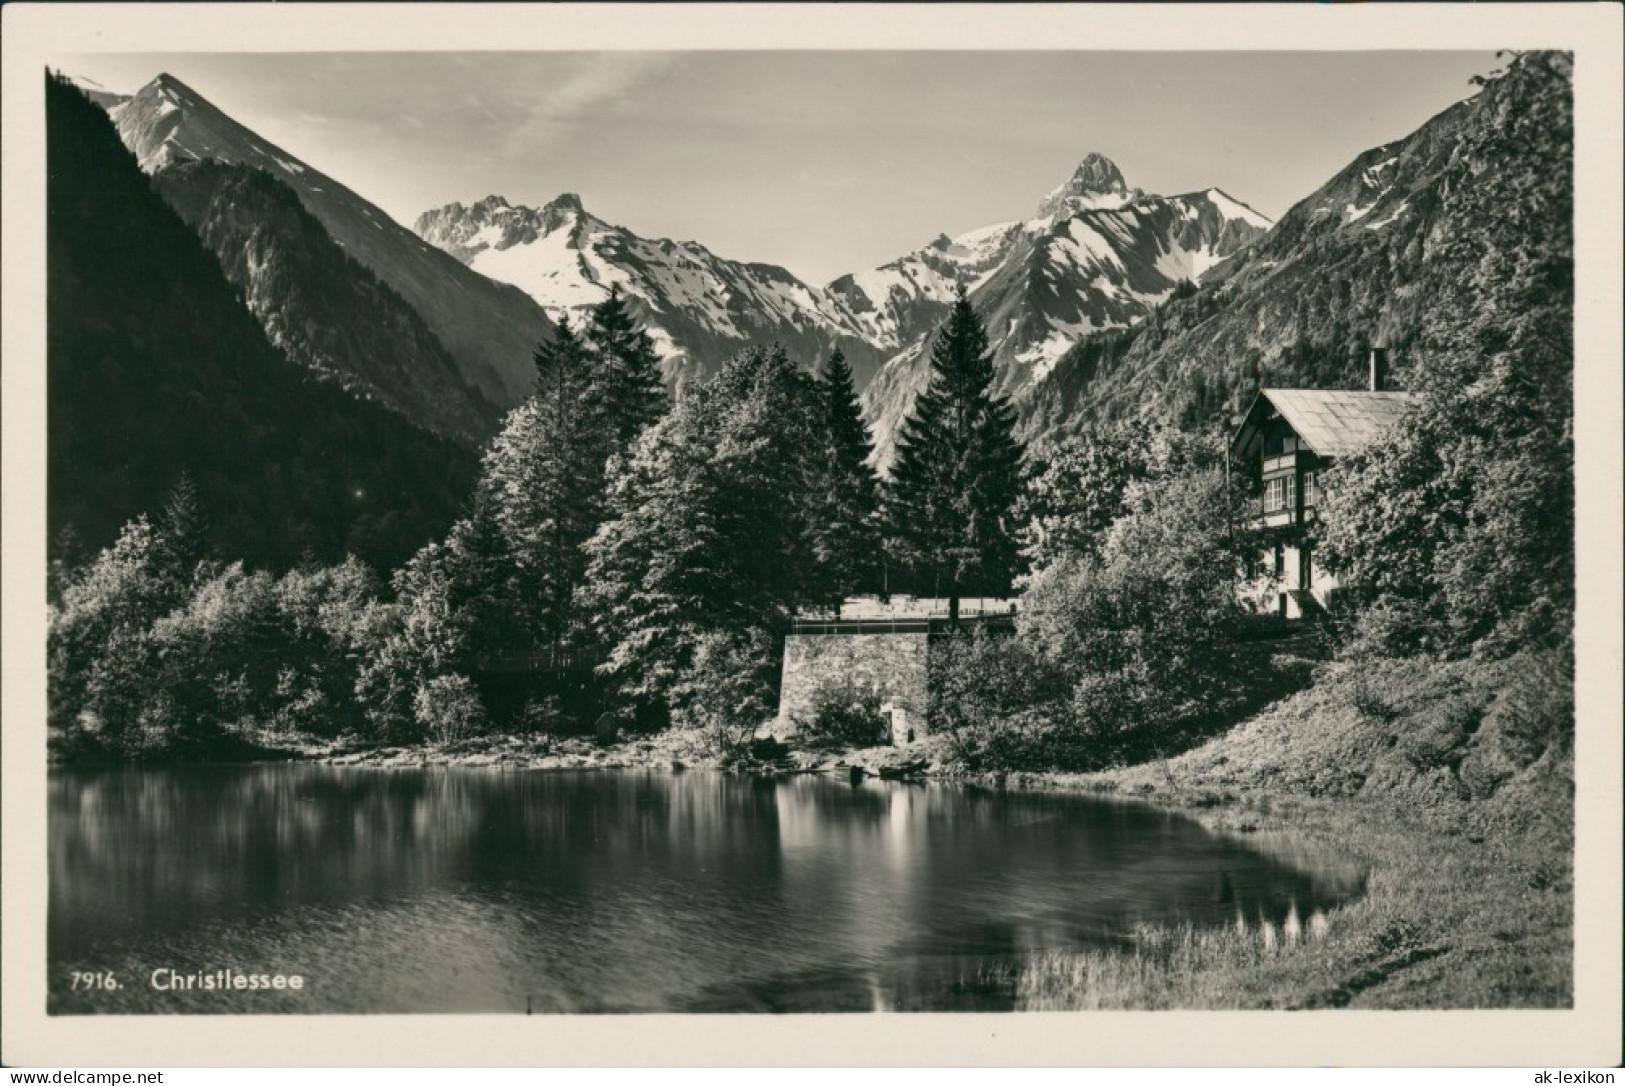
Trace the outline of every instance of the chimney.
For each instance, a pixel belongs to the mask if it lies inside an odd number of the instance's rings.
[[[1371,347],[1369,361],[1369,391],[1378,392],[1386,390],[1388,361],[1386,347]]]

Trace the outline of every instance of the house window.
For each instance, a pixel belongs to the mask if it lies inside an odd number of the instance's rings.
[[[1274,512],[1287,508],[1287,479],[1283,477],[1269,480],[1265,485],[1265,512]]]
[[[1311,471],[1305,473],[1303,486],[1304,498],[1304,504],[1308,506],[1318,504],[1319,498],[1317,473]]]
[[[1296,508],[1297,488],[1297,480],[1295,474],[1284,478],[1285,488],[1285,496],[1284,507],[1290,510]]]

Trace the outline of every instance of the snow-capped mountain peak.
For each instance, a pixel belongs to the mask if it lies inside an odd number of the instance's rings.
[[[1216,187],[1207,190],[1203,195],[1218,211],[1222,217],[1228,220],[1239,220],[1262,230],[1266,230],[1273,226],[1273,221]]]
[[[996,388],[1020,402],[1078,340],[1095,331],[1132,326],[1183,283],[1199,280],[1233,254],[1247,248],[1272,225],[1268,219],[1216,188],[1175,196],[1150,195],[1128,185],[1118,167],[1103,155],[1089,154],[1065,183],[1045,197],[1034,220],[985,228],[928,247],[885,267],[836,281],[830,289],[846,292],[865,326],[898,351],[863,392],[867,416],[875,431],[877,464],[884,467],[890,460],[893,439],[914,397],[929,377],[925,339],[943,318],[957,288],[963,286],[986,323],[995,359]]]
[[[1144,194],[1138,189],[1131,189],[1117,165],[1109,158],[1096,152],[1089,152],[1068,180],[1048,193],[1037,209],[1039,218],[1045,219],[1082,210],[1121,208]]]
[[[421,214],[413,227],[419,235],[485,276],[520,287],[555,318],[581,319],[615,287],[647,330],[664,359],[669,381],[711,370],[732,352],[752,343],[780,342],[812,363],[839,345],[862,379],[883,356],[828,293],[806,285],[780,267],[725,259],[696,242],[646,238],[587,212],[579,195],[565,192],[538,208],[512,204],[496,195],[466,207],[456,202]]]
[[[1198,279],[1267,230],[1270,221],[1217,189],[1163,198],[1129,186],[1115,162],[1091,152],[1044,201],[1037,219],[1000,223],[951,235],[943,232],[914,251],[879,267],[844,275],[819,289],[777,267],[724,259],[697,242],[647,239],[586,212],[578,195],[568,192],[535,209],[490,196],[469,207],[454,203],[422,214],[413,227],[421,237],[489,277],[521,287],[553,317],[578,319],[617,287],[662,352],[669,380],[708,371],[745,344],[778,341],[811,365],[838,344],[847,355],[864,393],[881,463],[889,457],[892,437],[927,372],[927,342],[963,288],[986,320],[1001,391],[1019,399],[1081,337],[1095,330],[1132,325],[1183,282]]]

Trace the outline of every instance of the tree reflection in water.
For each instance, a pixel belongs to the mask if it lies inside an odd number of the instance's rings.
[[[52,1012],[756,1011],[985,1010],[1007,1008],[1010,971],[1029,955],[1121,940],[1135,922],[1178,920],[1258,929],[1265,940],[1315,937],[1327,908],[1364,888],[1361,873],[1281,839],[1260,848],[1208,833],[1190,820],[1139,805],[1065,796],[801,777],[779,782],[706,773],[381,770],[281,765],[53,773],[50,788],[50,947]],[[154,993],[144,978],[156,967],[296,971],[309,978],[303,993]],[[117,993],[70,992],[68,970],[117,968],[126,985]]]

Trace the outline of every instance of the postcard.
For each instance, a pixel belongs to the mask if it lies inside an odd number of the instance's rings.
[[[182,1064],[1613,1064],[1620,1004],[1620,11],[1588,5],[1309,7],[1262,5],[42,5],[5,9],[5,1062],[20,1066]]]

